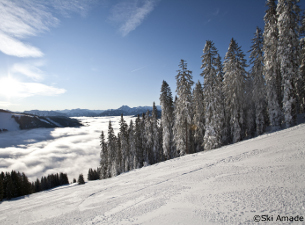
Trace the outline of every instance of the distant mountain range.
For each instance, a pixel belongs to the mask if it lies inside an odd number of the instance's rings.
[[[36,110],[24,111],[24,113],[39,116],[55,116],[76,117],[82,117],[80,116],[93,117],[114,116],[120,116],[122,113],[124,116],[131,115],[142,115],[142,113],[146,113],[148,109],[150,111],[152,111],[152,106],[144,106],[134,107],[132,108],[126,105],[124,105],[117,109],[101,110],[78,109],[66,110],[44,111]],[[158,110],[158,114],[160,114],[161,108],[161,106],[156,106]]]
[[[152,110],[152,106],[142,106],[130,108],[129,106],[125,105],[124,105],[117,109],[112,109],[106,110],[98,115],[101,116],[120,116],[122,113],[124,116],[131,115],[135,115],[133,116],[141,115],[147,112],[147,110],[151,112]],[[156,106],[158,111],[159,111],[159,114],[161,110],[161,106]]]

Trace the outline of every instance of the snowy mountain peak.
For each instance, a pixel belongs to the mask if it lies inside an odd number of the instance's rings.
[[[132,109],[130,107],[126,105],[122,105],[119,109],[118,107],[118,110],[129,111]]]

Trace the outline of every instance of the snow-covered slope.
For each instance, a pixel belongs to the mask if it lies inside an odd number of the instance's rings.
[[[48,191],[31,195],[22,199],[2,202],[0,206],[0,224],[134,224],[257,224],[252,218],[265,220],[268,216],[271,221],[263,224],[287,224],[278,220],[278,215],[290,217],[303,216],[303,222],[296,222],[292,224],[304,224],[305,206],[305,125],[300,125],[289,129],[266,135],[214,150],[186,156],[126,173],[111,179],[89,182],[84,185],[71,185]]]
[[[50,116],[52,117],[38,116],[21,113],[15,113],[3,110],[1,110],[0,113],[0,129],[6,131],[14,131],[26,129],[40,128],[44,128],[67,127],[78,127],[82,125],[78,120],[70,118],[59,116]]]
[[[15,131],[20,129],[19,126],[19,125],[13,117],[12,119],[12,113],[2,112],[0,112],[0,130],[3,131],[1,130]]]

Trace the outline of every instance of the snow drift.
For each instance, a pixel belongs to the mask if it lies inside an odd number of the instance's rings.
[[[88,182],[84,185],[71,185],[31,195],[21,199],[2,202],[0,208],[0,224],[145,224],[257,224],[253,219],[273,218],[268,224],[285,224],[275,220],[279,217],[305,217],[305,137],[305,124],[242,142],[210,151],[189,155],[129,172],[111,179]]]

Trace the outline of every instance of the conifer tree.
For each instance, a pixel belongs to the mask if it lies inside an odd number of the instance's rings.
[[[244,100],[245,98],[244,107],[245,120],[244,131],[244,137],[247,138],[251,138],[255,136],[256,125],[255,118],[255,105],[253,97],[254,97],[253,93],[254,89],[254,83],[253,79],[248,72],[247,74],[245,82],[245,87]]]
[[[203,91],[204,101],[204,112],[205,126],[204,145],[204,149],[208,150],[216,148],[222,145],[222,136],[224,133],[224,109],[222,87],[223,74],[221,62],[220,57],[212,41],[206,41],[206,44],[203,50],[202,61],[202,67],[203,71],[201,75],[204,79],[204,87]]]
[[[119,123],[120,127],[120,132],[121,150],[121,170],[122,172],[126,172],[130,169],[128,168],[129,164],[129,154],[128,137],[128,126],[126,122],[123,117],[123,113],[121,116],[121,119]]]
[[[267,102],[269,119],[270,124],[273,130],[277,130],[281,125],[281,116],[282,118],[281,109],[282,94],[281,85],[281,77],[279,64],[277,55],[278,39],[277,17],[276,12],[276,0],[267,0],[267,6],[268,8],[264,17],[265,25],[263,36],[264,65],[264,73],[266,81]]]
[[[134,164],[135,168],[141,168],[143,165],[143,151],[142,142],[143,130],[141,126],[141,122],[142,124],[139,114],[135,122],[135,160]]]
[[[298,89],[297,89],[299,101],[300,106],[299,113],[304,113],[305,111],[305,36],[305,13],[304,11],[300,32],[300,36],[302,36],[301,40],[300,41],[300,59],[299,76]]]
[[[192,107],[192,87],[193,83],[192,78],[192,72],[187,69],[187,63],[183,60],[181,60],[179,66],[178,74],[176,76],[177,87],[176,91],[178,96],[177,100],[175,103],[175,113],[174,111],[175,119],[173,132],[174,134],[174,140],[176,148],[178,155],[182,156],[189,153],[190,149],[190,129],[192,125],[193,114]]]
[[[7,172],[6,175],[6,186],[5,195],[8,200],[9,200],[14,197],[15,188],[12,181],[10,173]]]
[[[152,164],[157,163],[159,160],[159,150],[161,146],[160,145],[159,138],[159,134],[158,117],[157,113],[158,115],[157,109],[155,105],[155,102],[153,102],[152,117],[151,117],[152,141]]]
[[[245,88],[246,74],[245,67],[247,66],[246,61],[244,58],[244,55],[241,49],[233,38],[232,38],[227,52],[225,57],[224,66],[224,73],[223,90],[225,98],[226,115],[230,128],[230,133],[233,144],[239,141],[244,137],[245,118],[244,117],[244,98]]]
[[[288,127],[292,126],[296,124],[297,105],[296,98],[296,84],[298,76],[298,69],[299,65],[298,61],[299,51],[299,41],[298,39],[299,35],[298,33],[299,29],[298,25],[299,21],[299,16],[300,10],[297,4],[299,0],[279,0],[278,4],[276,9],[278,17],[278,29],[279,33],[278,38],[278,57],[280,64],[280,70],[282,78],[283,94],[283,112],[284,116],[285,126]]]
[[[121,143],[122,145],[121,140],[121,135],[122,134],[118,133],[115,144],[115,154],[114,171],[113,176],[116,176],[122,173],[122,162],[123,162],[122,158]]]
[[[105,138],[103,130],[101,133],[100,140],[101,151],[100,156],[100,169],[101,167],[100,174],[100,179],[104,179],[108,178],[108,157],[107,145],[105,141]],[[88,179],[89,181],[89,178]]]
[[[167,82],[163,80],[161,88],[160,103],[162,109],[161,114],[161,120],[163,131],[162,139],[163,141],[163,153],[165,157],[166,161],[174,157],[174,153],[173,134],[173,111],[174,109],[173,104],[173,100],[171,90]]]
[[[136,166],[137,162],[136,157],[136,143],[135,130],[132,119],[131,121],[130,119],[130,124],[128,130],[128,134],[129,152],[129,170],[131,170],[137,168]]]
[[[266,125],[265,126],[266,117],[265,119],[266,103],[266,92],[264,74],[264,66],[263,62],[264,58],[262,48],[263,50],[263,40],[262,33],[261,29],[257,27],[254,38],[252,40],[252,44],[250,52],[251,52],[250,57],[250,62],[252,66],[250,73],[250,77],[253,82],[253,93],[252,91],[255,113],[256,134],[259,135],[263,133]]]
[[[85,183],[84,179],[83,174],[80,174],[78,179],[78,183],[79,185],[84,184],[85,184]]]
[[[225,103],[224,99],[223,86],[224,75],[223,68],[223,64],[222,64],[220,55],[218,54],[215,61],[215,65],[218,79],[220,83],[219,82],[219,86],[217,86],[219,89],[219,103],[220,101],[218,108],[219,106],[219,113],[220,111],[219,118],[219,125],[221,128],[221,137],[222,135],[221,142],[223,144],[227,144],[228,142],[228,133],[229,127],[227,126],[226,119]]]
[[[22,173],[21,178],[22,180],[21,179],[22,184],[21,182],[22,191],[21,189],[21,195],[19,196],[27,195],[32,193],[32,189],[31,184],[28,179],[26,175],[23,173]]]
[[[93,180],[93,172],[92,168],[89,168],[87,178],[88,181]],[[102,174],[101,172],[100,176],[100,178]],[[104,179],[106,178],[102,178],[100,179]]]
[[[142,113],[142,117],[140,121],[141,136],[142,144],[142,160],[141,167],[146,166],[146,162],[147,148],[147,142],[145,128],[145,122],[146,118],[145,113]]]
[[[111,121],[110,119],[109,122],[108,128],[107,147],[108,152],[107,167],[107,173],[106,178],[110,177],[115,176],[117,175],[116,154],[116,136],[115,136]]]
[[[198,81],[193,92],[193,104],[194,116],[193,120],[194,126],[193,125],[194,135],[194,148],[195,152],[198,152],[203,151],[204,131],[204,100],[203,89],[201,83]]]
[[[149,114],[149,111],[147,110],[144,120],[144,155],[143,153],[144,161],[144,166],[146,166],[151,165],[153,161],[152,158],[153,139],[153,135],[151,122],[151,118]]]
[[[159,145],[158,162],[161,162],[165,160],[165,158],[163,149],[162,145],[163,147],[163,129],[162,122],[161,120],[158,128],[158,133]]]

